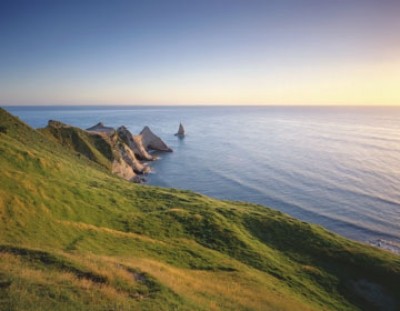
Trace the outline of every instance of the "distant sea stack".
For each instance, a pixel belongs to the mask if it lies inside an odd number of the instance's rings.
[[[176,136],[180,137],[178,138],[183,138],[185,135],[185,131],[183,126],[182,123],[180,123],[178,131],[175,135]]]

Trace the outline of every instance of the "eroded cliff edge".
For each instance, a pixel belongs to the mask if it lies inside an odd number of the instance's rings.
[[[133,182],[144,182],[144,175],[150,172],[150,165],[146,162],[155,160],[156,158],[151,151],[172,152],[165,142],[151,131],[146,125],[139,135],[133,135],[125,126],[121,126],[116,129],[106,126],[101,122],[85,130],[57,121],[50,120],[46,128],[40,129],[42,133],[55,140],[71,150],[106,168],[120,177]]]

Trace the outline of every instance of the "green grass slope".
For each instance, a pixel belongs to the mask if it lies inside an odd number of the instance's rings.
[[[110,170],[111,168],[111,163],[114,157],[113,149],[108,137],[104,136],[104,137],[99,134],[91,134],[78,128],[67,125],[57,121],[49,121],[48,126],[39,130],[39,131],[50,139],[55,141],[72,151],[76,151],[78,156],[82,155]]]
[[[314,225],[310,225],[268,208],[251,204],[215,200],[195,193],[133,184],[113,176],[100,166],[68,149],[0,109],[0,310],[400,310],[400,258],[396,255],[345,239]]]

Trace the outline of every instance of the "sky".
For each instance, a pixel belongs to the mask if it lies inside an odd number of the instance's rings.
[[[144,0],[140,1],[30,0],[0,0],[0,105],[400,105],[400,0],[281,0],[275,1],[239,0]]]

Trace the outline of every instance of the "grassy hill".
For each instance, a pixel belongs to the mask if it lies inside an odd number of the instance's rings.
[[[217,200],[191,192],[133,184],[110,174],[107,169],[52,140],[48,135],[34,130],[0,108],[0,310],[400,310],[400,258],[393,254],[348,240],[316,226],[299,221],[277,211],[258,205]],[[95,155],[95,144],[84,137],[85,144]]]
[[[115,153],[112,147],[111,143],[108,139],[97,134],[90,134],[83,130],[62,123],[57,121],[49,121],[48,126],[38,130],[49,139],[59,143],[66,148],[77,153],[78,156],[82,155],[95,162],[103,166],[109,170],[111,170],[111,163]]]

